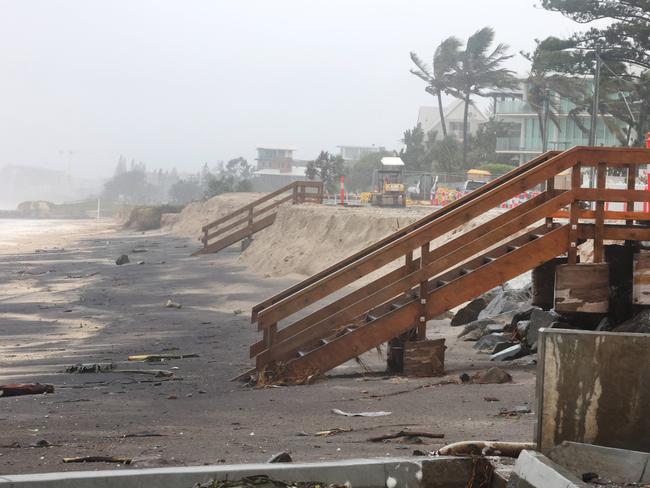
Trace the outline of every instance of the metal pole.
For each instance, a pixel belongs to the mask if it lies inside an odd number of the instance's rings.
[[[543,122],[544,126],[543,135],[543,145],[542,152],[545,153],[548,149],[548,139],[549,123],[548,125],[549,120],[550,100],[549,101],[550,92],[547,87],[545,90],[544,109],[544,117]]]
[[[592,103],[591,123],[589,135],[589,146],[596,146],[596,129],[599,107],[600,80],[601,64],[601,50],[600,46],[596,46],[596,65],[594,79],[594,91]]]

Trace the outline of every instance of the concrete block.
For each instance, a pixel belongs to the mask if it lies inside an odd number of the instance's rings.
[[[539,341],[540,350],[538,354],[538,409],[537,443],[540,451],[545,454],[564,441],[570,441],[645,452],[650,452],[650,417],[647,410],[650,403],[650,334],[599,332],[556,329],[541,329]]]
[[[619,449],[572,442],[564,442],[560,445],[550,450],[548,457],[570,471],[579,475],[589,472],[596,473],[602,478],[618,483],[644,482],[650,480],[650,473],[647,474],[647,480],[642,480],[650,467],[650,454],[642,452]]]
[[[586,488],[589,486],[567,470],[542,454],[537,452],[524,450],[517,459],[514,469],[508,484],[508,488]]]
[[[18,475],[5,475],[0,478],[0,488],[144,488],[148,487],[165,488],[191,488],[195,483],[216,480],[237,479],[247,476],[264,474],[281,481],[317,481],[340,484],[348,482],[355,488],[374,488],[387,486],[388,477],[393,479],[398,487],[419,488],[425,486],[432,488],[453,487],[465,487],[472,474],[474,460],[469,458],[437,457],[420,459],[415,462],[412,458],[380,459],[359,459],[320,463],[258,464],[203,466],[145,469],[67,472]]]

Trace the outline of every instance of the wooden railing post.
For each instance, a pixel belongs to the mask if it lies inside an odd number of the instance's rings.
[[[297,184],[298,183],[294,182],[292,188],[293,199],[292,202],[294,204],[298,204],[298,189]]]
[[[420,282],[419,288],[420,310],[420,322],[417,328],[417,340],[426,340],[426,307],[428,292],[428,280],[424,280]],[[430,260],[430,243],[426,243],[421,248],[420,268],[426,268]]]
[[[636,165],[626,164],[627,172],[627,190],[634,190],[636,186],[637,167]],[[635,212],[635,203],[632,199],[625,204],[625,211]],[[633,225],[634,221],[632,220],[626,220],[626,225]]]
[[[600,263],[604,262],[604,248],[603,244],[604,224],[604,213],[605,201],[600,199],[596,201],[595,222],[594,245],[594,263]],[[606,163],[599,163],[597,167],[597,179],[596,183],[597,189],[605,189],[606,185]]]
[[[568,257],[568,264],[576,264],[577,260],[577,236],[578,218],[580,209],[578,200],[574,198],[571,203],[570,208],[570,217]],[[571,180],[571,188],[573,192],[581,187],[581,164],[579,161],[572,167]]]

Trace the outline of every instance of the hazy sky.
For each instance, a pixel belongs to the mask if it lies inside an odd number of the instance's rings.
[[[404,130],[415,125],[419,105],[433,105],[433,98],[425,93],[423,83],[410,73],[409,50],[414,50],[428,60],[439,41],[451,34],[464,38],[487,24],[495,27],[498,40],[509,44],[514,52],[533,49],[535,38],[570,35],[579,25],[535,6],[536,0],[236,0],[225,1],[155,0],[0,0],[0,164],[29,164],[65,169],[70,163],[73,172],[87,176],[110,176],[121,153],[151,166],[196,171],[203,162],[213,163],[242,155],[253,160],[256,145],[289,145],[297,147],[296,158],[312,159],[320,149],[334,150],[337,145],[381,145],[395,149]],[[524,74],[528,65],[518,54],[510,66]]]

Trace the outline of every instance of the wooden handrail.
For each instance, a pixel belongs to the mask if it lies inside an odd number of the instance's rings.
[[[396,239],[389,244],[362,257],[355,262],[333,272],[327,277],[304,288],[263,310],[258,313],[258,330],[262,330],[266,327],[321,299],[339,289],[374,271],[411,251],[467,222],[506,201],[571,167],[582,152],[582,148],[574,148],[537,164],[525,166],[525,172],[514,170],[500,178],[498,185],[491,185],[477,197],[468,200],[432,221]]]
[[[260,220],[255,221],[255,219],[276,209],[282,204],[291,201],[295,204],[310,202],[322,203],[323,183],[312,181],[295,181],[262,197],[202,227],[202,236],[198,239],[203,242],[203,249],[196,252],[192,255],[202,254],[209,252],[216,252],[237,241],[251,236],[255,233],[272,224],[275,218],[275,213],[267,215]],[[243,225],[247,226],[228,235],[225,234]],[[272,201],[269,205],[259,209],[259,205]],[[315,188],[317,192],[307,192],[306,188]],[[210,242],[216,238],[220,239],[216,242]]]
[[[625,148],[604,149],[600,148],[577,147],[543,161],[536,159],[477,190],[478,195],[473,198],[460,199],[457,204],[445,213],[435,212],[438,217],[414,229],[408,227],[406,233],[397,232],[388,238],[398,236],[383,247],[373,246],[374,251],[357,253],[349,264],[330,267],[322,278],[307,280],[296,286],[291,294],[285,293],[283,298],[261,309],[257,306],[253,311],[253,320],[257,319],[258,329],[262,330],[270,326],[343,287],[451,230],[507,200],[545,181],[570,168],[577,162],[588,165],[606,161],[618,164],[616,157],[625,154],[625,164],[647,164],[650,151],[643,149],[629,150]]]
[[[392,243],[398,239],[447,214],[467,203],[475,200],[492,189],[497,187],[513,176],[523,173],[535,167],[560,154],[560,151],[549,151],[541,155],[503,175],[489,182],[470,193],[461,197],[448,205],[437,210],[415,222],[404,227],[373,244],[314,275],[292,286],[254,306],[252,310],[252,323],[256,322],[259,312],[268,307],[318,281],[322,280],[336,271],[355,262],[373,252]]]
[[[272,192],[238,209],[233,212],[202,227],[202,231],[206,231],[213,227],[217,226],[229,220],[235,216],[239,215],[275,197],[295,188],[301,187],[308,188],[320,188],[321,190],[318,194],[322,194],[322,182],[308,181],[295,181],[285,186]]]
[[[548,214],[568,204],[573,198],[572,191],[564,191],[535,206],[530,206],[526,212],[508,220],[502,221],[503,225],[495,226],[493,222],[487,222],[475,229],[470,238],[465,234],[454,239],[440,248],[433,261],[428,262],[420,268],[378,290],[376,289],[354,303],[340,310],[319,322],[293,334],[281,341],[279,337],[274,345],[258,356],[258,362],[265,364],[272,360],[289,360],[289,354],[297,348],[304,346],[333,331],[337,324],[349,322],[368,310],[390,302],[393,298],[414,288],[420,283],[463,263],[482,251],[487,251],[492,247],[543,219]]]
[[[430,318],[520,273],[563,253],[568,253],[569,263],[575,262],[576,249],[583,238],[594,239],[594,262],[604,261],[604,240],[650,240],[650,228],[632,225],[634,220],[650,220],[646,212],[608,212],[606,202],[621,202],[650,201],[650,191],[634,189],[637,165],[650,163],[650,150],[637,148],[593,148],[577,147],[558,155],[532,161],[473,194],[409,226],[407,232],[397,232],[352,257],[285,291],[286,296],[263,307],[269,300],[257,306],[258,329],[264,330],[264,340],[251,346],[251,357],[256,357],[257,371],[274,361],[286,362],[287,374],[316,370],[323,372],[412,328],[417,328],[419,338],[424,338],[420,325]],[[548,189],[530,200],[432,249],[430,242],[515,196],[545,182]],[[278,322],[399,258],[405,258],[404,265],[381,276],[279,330]],[[628,171],[626,190],[606,188],[606,167],[627,167]],[[596,188],[581,188],[580,167],[597,167]],[[556,175],[571,168],[571,190],[554,190],[553,180]],[[580,210],[579,201],[596,201],[596,210]],[[553,217],[569,218],[569,224],[558,227]],[[624,220],[626,225],[605,225],[605,220]],[[347,324],[356,324],[342,334],[337,333]],[[582,224],[579,219],[592,219],[594,224]],[[543,221],[542,226],[532,230],[530,226]],[[413,256],[421,248],[421,259]]]

